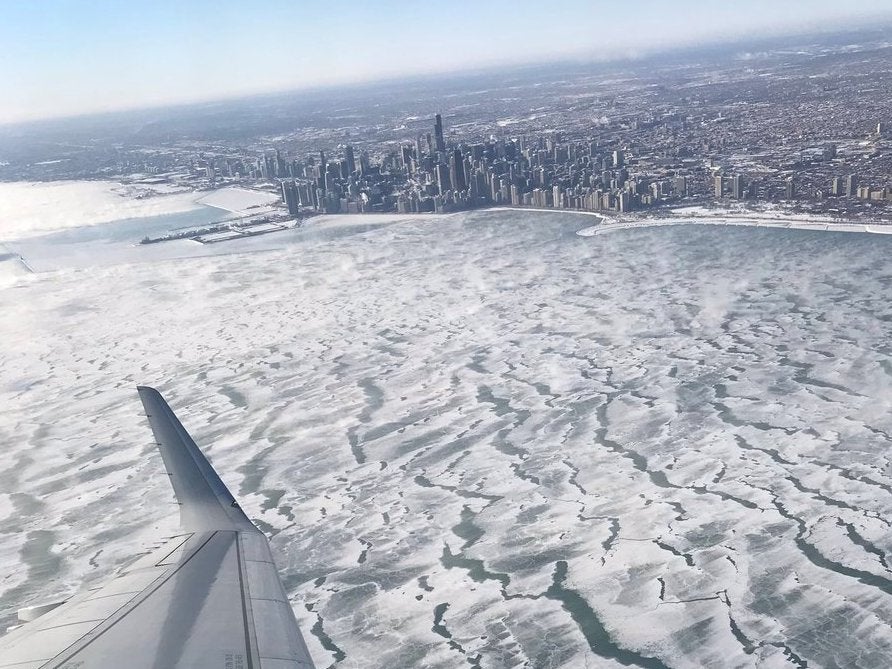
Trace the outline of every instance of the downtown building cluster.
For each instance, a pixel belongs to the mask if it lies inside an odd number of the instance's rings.
[[[354,147],[347,145],[336,159],[327,158],[324,150],[301,161],[284,161],[279,153],[258,160],[257,176],[281,178],[282,197],[291,215],[307,211],[330,213],[397,212],[401,213],[444,212],[494,205],[525,207],[627,212],[686,194],[687,182],[684,176],[655,180],[635,173],[627,166],[624,151],[601,146],[596,139],[584,142],[564,141],[558,131],[532,138],[491,138],[486,142],[446,144],[442,120],[437,114],[432,132],[383,155],[380,161],[373,162],[364,150],[356,161]]]

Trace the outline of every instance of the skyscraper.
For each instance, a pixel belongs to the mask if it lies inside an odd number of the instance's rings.
[[[688,187],[687,180],[685,176],[681,176],[677,177],[673,180],[673,190],[676,195],[680,197],[688,196]]]
[[[732,198],[739,200],[744,199],[746,195],[744,181],[741,175],[737,174],[732,177]]]
[[[349,174],[353,174],[356,170],[354,150],[350,144],[345,147],[345,158],[347,163],[347,167]]]
[[[624,191],[620,192],[617,203],[617,207],[618,211],[623,212],[629,212],[632,208],[631,195],[628,191]]]
[[[450,189],[449,169],[445,164],[439,163],[436,168],[436,172],[438,189],[440,196]]]
[[[435,132],[436,150],[443,152],[445,151],[445,144],[443,132],[443,128],[442,119],[440,114],[436,114],[435,119]]]
[[[366,175],[369,173],[371,165],[369,155],[367,151],[363,150],[360,155],[360,169],[362,175]]]
[[[450,181],[454,190],[464,190],[466,183],[464,172],[463,158],[460,150],[457,147],[450,158]]]
[[[281,185],[283,199],[290,215],[297,215],[299,211],[299,200],[297,188],[294,181],[283,181]]]
[[[831,194],[838,197],[845,194],[845,188],[844,181],[842,177],[834,177],[831,182]]]
[[[423,149],[422,140],[421,136],[417,136],[415,149],[416,155],[415,157],[417,162],[420,164],[423,157]]]

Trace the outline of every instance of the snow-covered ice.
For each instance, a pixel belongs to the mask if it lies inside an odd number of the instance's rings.
[[[4,241],[43,234],[49,231],[106,223],[128,218],[140,218],[193,210],[202,206],[195,202],[197,195],[191,192],[159,195],[141,198],[131,197],[128,193],[131,188],[105,181],[58,181],[37,183],[29,182],[0,183],[0,241]]]
[[[258,209],[276,203],[280,198],[278,194],[252,189],[236,187],[229,187],[213,191],[199,199],[199,203],[232,212],[245,214],[256,213]]]
[[[253,519],[266,531],[317,666],[360,667],[886,667],[892,665],[890,408],[892,292],[889,237],[806,230],[687,226],[627,230],[583,239],[575,234],[590,218],[509,210],[341,227],[268,236],[266,253],[238,253],[240,242],[218,244],[233,255],[58,269],[0,289],[0,442],[0,613],[64,595],[104,575],[176,526],[176,508],[133,389],[138,382],[158,385]]]

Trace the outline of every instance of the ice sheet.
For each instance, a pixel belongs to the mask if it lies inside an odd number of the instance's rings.
[[[198,209],[195,192],[164,194],[140,198],[132,197],[135,188],[104,181],[62,181],[37,183],[26,182],[0,183],[0,241],[16,239],[43,234],[50,231],[99,224],[129,218],[149,217]]]
[[[273,550],[317,665],[347,667],[830,667],[887,667],[892,659],[890,411],[892,290],[889,237],[741,227],[667,227],[579,238],[588,218],[510,211],[402,221],[370,228],[345,226],[337,236],[295,236],[275,251],[56,271],[0,290],[0,443],[0,591],[0,611],[53,599],[103,575],[175,526],[175,507],[134,391],[137,382],[159,386],[252,518],[272,536]]]
[[[276,202],[280,200],[280,196],[270,192],[238,187],[228,187],[211,192],[197,201],[205,205],[232,212],[249,214],[254,213],[257,209]]]

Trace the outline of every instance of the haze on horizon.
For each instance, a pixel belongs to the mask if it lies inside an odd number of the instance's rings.
[[[568,58],[613,60],[669,48],[817,30],[837,30],[892,18],[888,0],[852,0],[843,6],[835,0],[751,0],[747,3],[716,3],[706,0],[641,0],[634,10],[601,0],[562,0],[546,8],[526,7],[510,0],[431,2],[385,0],[375,3],[336,1],[321,9],[318,5],[272,0],[259,9],[234,0],[195,0],[181,5],[170,0],[135,0],[124,5],[113,0],[46,0],[40,3],[8,3],[0,29],[0,124],[48,118],[235,97],[247,95],[422,74],[461,71],[501,65],[519,65]]]

